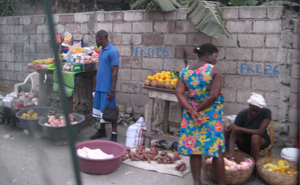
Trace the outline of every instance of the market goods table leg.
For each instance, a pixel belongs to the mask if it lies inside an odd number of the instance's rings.
[[[164,115],[163,130],[163,131],[165,134],[169,132],[169,125],[168,121],[169,115],[170,101],[165,100],[167,101],[165,101]]]
[[[44,83],[45,77],[45,73],[39,73],[39,90],[38,105],[41,106],[45,106],[46,90],[46,85]]]
[[[68,99],[68,101],[70,112],[71,114],[73,111],[73,93]]]
[[[149,100],[145,107],[145,120],[147,125],[147,129],[146,132],[151,133],[152,127],[152,116],[153,112],[154,102],[155,99],[153,98],[149,98]],[[146,147],[150,147],[151,141],[151,137],[148,137],[148,135],[145,139],[145,145]]]

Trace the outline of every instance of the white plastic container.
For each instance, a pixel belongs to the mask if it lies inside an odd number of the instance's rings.
[[[281,152],[281,157],[287,160],[298,163],[299,159],[299,149],[297,148],[283,148]]]

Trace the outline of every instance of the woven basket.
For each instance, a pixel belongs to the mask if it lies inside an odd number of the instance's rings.
[[[249,178],[253,171],[254,167],[254,165],[252,165],[249,169],[245,170],[232,172],[233,171],[226,171],[225,169],[225,183],[228,184],[241,184],[247,181],[248,177]],[[217,182],[217,178],[213,169],[213,166],[205,163],[205,160],[211,156],[205,156],[204,154],[203,159],[202,166],[204,173],[211,181],[216,182]],[[247,158],[249,158],[254,162],[253,158],[249,155],[241,151],[235,151],[235,155],[234,153],[235,158],[234,161],[238,163],[242,162],[243,161]],[[225,157],[227,152],[227,150],[223,155],[223,157]]]
[[[268,184],[273,185],[294,185],[298,183],[298,173],[294,174],[286,174],[277,172],[269,171],[262,166],[264,165],[266,160],[268,160],[272,163],[274,163],[276,164],[279,159],[280,161],[280,158],[270,157],[263,157],[265,158],[261,158],[257,161],[256,165],[259,176]],[[289,167],[294,170],[298,171],[298,166],[296,163],[285,160],[289,163]]]

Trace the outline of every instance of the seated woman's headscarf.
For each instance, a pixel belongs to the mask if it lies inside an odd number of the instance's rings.
[[[262,108],[266,107],[267,104],[266,103],[264,97],[260,94],[255,93],[253,92],[251,96],[247,101],[249,104],[256,106],[260,108]]]

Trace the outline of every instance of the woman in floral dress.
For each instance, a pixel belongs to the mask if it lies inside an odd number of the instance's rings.
[[[180,103],[184,108],[182,117],[178,152],[185,154],[190,155],[190,161],[191,169],[194,181],[194,185],[201,185],[201,163],[202,155],[209,155],[213,157],[213,166],[217,176],[218,185],[225,184],[225,172],[222,152],[226,151],[225,150],[224,135],[222,122],[222,118],[224,102],[224,98],[221,91],[222,77],[220,70],[215,65],[217,61],[218,50],[213,44],[204,44],[199,47],[195,48],[194,52],[198,54],[199,62],[188,66],[181,71],[177,84],[176,93],[178,99]],[[184,95],[187,90],[188,92],[188,96]]]

